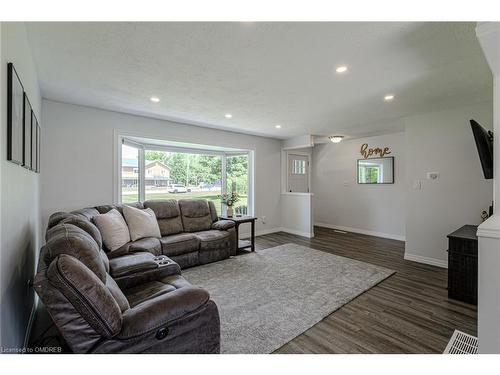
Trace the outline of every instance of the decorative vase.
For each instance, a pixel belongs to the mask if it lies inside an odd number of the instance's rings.
[[[233,210],[232,206],[228,206],[227,209],[227,216],[229,217],[233,217]]]

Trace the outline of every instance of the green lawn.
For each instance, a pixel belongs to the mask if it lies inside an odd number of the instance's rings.
[[[158,193],[147,191],[146,194],[146,200],[161,199],[205,199],[213,201],[217,210],[218,214],[221,215],[221,205],[220,201],[219,194],[215,192],[199,192],[177,193]],[[122,203],[131,203],[137,201],[137,195],[122,195]],[[235,204],[235,207],[247,205],[247,196],[240,196],[240,201]]]

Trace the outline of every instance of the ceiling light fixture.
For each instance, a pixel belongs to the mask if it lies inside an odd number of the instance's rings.
[[[343,140],[344,136],[336,135],[334,136],[329,136],[330,141],[333,143],[339,143]]]
[[[339,73],[343,73],[347,71],[348,70],[347,66],[339,66],[336,68],[336,72]]]
[[[227,113],[223,116],[228,119],[232,118],[232,114],[228,113]]]
[[[277,129],[281,129],[282,127],[282,126],[278,124],[279,125],[275,125],[276,130]]]
[[[389,94],[384,96],[384,101],[391,101],[393,100],[395,96],[393,94]]]
[[[150,98],[150,102],[151,101],[155,103],[161,102],[159,101],[161,100],[157,97],[153,96]]]

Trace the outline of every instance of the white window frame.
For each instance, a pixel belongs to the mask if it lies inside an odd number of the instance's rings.
[[[114,168],[115,170],[113,183],[114,187],[113,202],[120,205],[122,196],[121,181],[122,144],[124,144],[138,149],[139,159],[138,163],[139,171],[139,199],[142,203],[145,199],[145,151],[148,150],[170,152],[175,152],[206,155],[221,156],[222,160],[222,167],[221,172],[222,173],[221,190],[222,194],[226,192],[227,179],[226,172],[226,158],[231,156],[246,155],[248,158],[248,166],[247,170],[248,176],[247,215],[254,215],[254,150],[223,151],[215,150],[210,150],[210,145],[202,145],[208,148],[206,149],[191,148],[171,146],[163,146],[137,142],[128,138],[127,135],[115,133],[116,137],[115,145],[115,153]],[[225,207],[222,212],[225,213]]]

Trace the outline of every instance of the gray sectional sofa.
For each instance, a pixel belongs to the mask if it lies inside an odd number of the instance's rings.
[[[225,259],[236,252],[236,235],[233,221],[219,220],[213,203],[205,200],[153,200],[130,205],[137,208],[149,208],[155,212],[162,238],[144,238],[130,242],[113,251],[109,251],[103,243],[101,234],[93,222],[93,217],[115,209],[122,213],[123,205],[108,205],[86,208],[71,212],[59,212],[50,216],[46,236],[46,244],[42,249],[34,286],[57,328],[72,351],[79,353],[112,353],[135,352],[170,353],[218,353],[220,349],[220,324],[217,306],[211,299],[207,291],[192,285],[182,277],[180,269]]]

